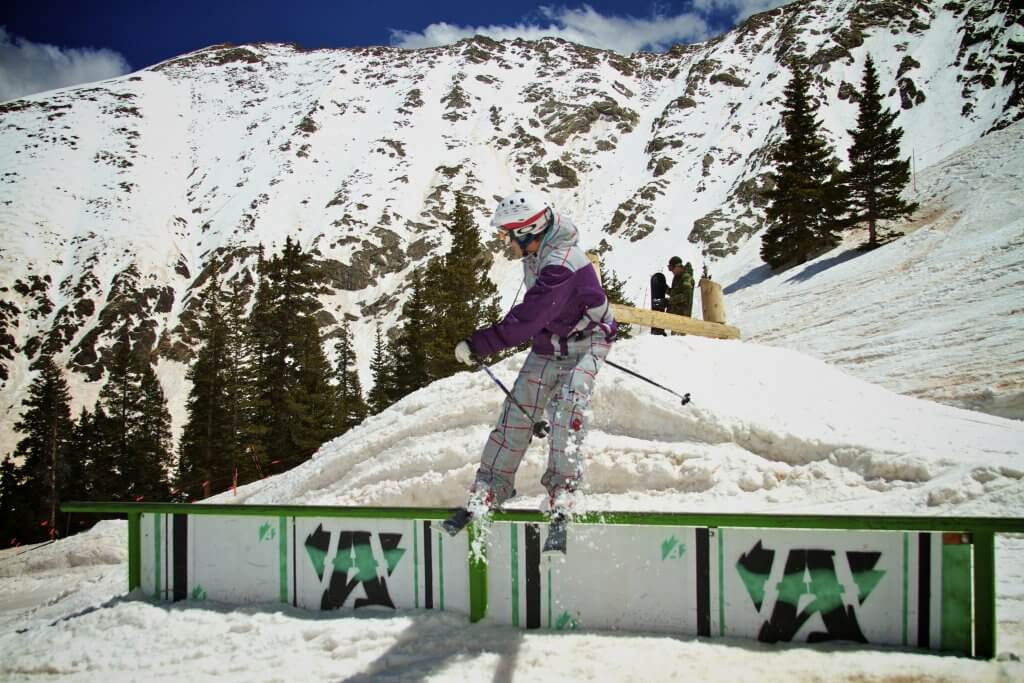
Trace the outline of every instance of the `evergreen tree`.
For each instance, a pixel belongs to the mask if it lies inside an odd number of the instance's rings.
[[[417,271],[413,277],[410,297],[402,307],[402,326],[394,346],[393,362],[394,366],[394,390],[396,400],[426,386],[429,382],[426,348],[430,340],[429,336],[428,313],[424,295],[421,277]]]
[[[376,330],[374,352],[371,360],[370,367],[374,384],[368,395],[368,405],[370,414],[376,415],[381,412],[391,404],[391,388],[393,373],[393,361],[388,352],[388,348],[383,339],[381,328],[378,322]]]
[[[249,334],[247,314],[248,292],[238,277],[232,281],[225,304],[224,317],[226,323],[225,354],[228,359],[224,376],[225,423],[224,428],[228,435],[228,450],[224,455],[228,471],[233,478],[236,472],[240,485],[263,477],[262,463],[264,459],[261,445],[264,432],[255,421],[256,378],[252,340]]]
[[[175,485],[178,489],[195,491],[198,482],[211,482],[213,490],[219,490],[225,482],[225,474],[219,466],[230,447],[230,436],[224,428],[226,420],[225,376],[228,371],[228,359],[226,353],[227,328],[222,309],[221,292],[218,263],[214,261],[210,267],[211,271],[207,286],[200,295],[200,333],[197,339],[200,348],[185,377],[193,383],[186,403],[188,417],[183,429],[179,447],[179,458]]]
[[[452,240],[451,248],[443,258],[432,259],[428,264],[424,284],[424,294],[429,307],[429,330],[427,352],[429,377],[431,381],[449,376],[465,368],[455,359],[452,351],[458,342],[483,325],[493,313],[491,303],[497,292],[497,287],[489,280],[488,273],[492,257],[483,247],[471,213],[462,194],[457,192],[455,206],[448,225]]]
[[[867,223],[869,236],[867,248],[876,248],[879,244],[879,221],[898,219],[915,211],[918,204],[905,202],[900,195],[910,179],[910,161],[899,157],[903,129],[893,126],[898,114],[883,108],[878,75],[872,59],[869,54],[866,59],[859,98],[859,111],[856,130],[847,131],[854,139],[849,151],[850,169],[846,177],[851,192],[852,223]]]
[[[104,416],[99,428],[110,451],[110,471],[97,478],[94,494],[108,500],[166,500],[168,496],[167,474],[172,462],[170,447],[170,418],[164,394],[152,368],[145,358],[133,354],[126,325],[113,347],[108,380],[100,392],[100,408]]]
[[[20,469],[16,466],[11,457],[7,455],[0,465],[0,548],[18,545],[36,540],[39,533],[33,521],[37,514],[33,514],[33,508],[38,507],[32,504],[26,492]]]
[[[336,357],[334,374],[336,403],[335,422],[335,433],[340,435],[362,422],[368,414],[368,408],[363,395],[357,368],[357,359],[352,342],[351,331],[346,320],[340,328],[338,337],[334,347]]]
[[[792,65],[793,75],[785,90],[785,101],[782,115],[786,136],[772,157],[777,169],[773,175],[774,187],[765,193],[769,203],[766,213],[770,226],[762,238],[761,257],[774,269],[792,262],[801,263],[839,242],[834,232],[841,217],[833,213],[840,204],[830,182],[835,164],[832,148],[823,137],[814,110],[816,106],[809,94],[809,78],[802,66]]]
[[[632,307],[634,305],[626,296],[623,290],[625,282],[621,281],[613,270],[606,270],[604,266],[603,262],[599,262],[600,266],[599,271],[599,275],[603,288],[610,303],[618,304]],[[631,325],[619,322],[617,330],[617,338],[622,339],[626,339],[631,337]]]
[[[71,436],[69,450],[75,455],[72,460],[73,468],[70,478],[74,485],[69,487],[68,492],[69,499],[90,500],[101,500],[97,495],[97,479],[102,479],[104,473],[109,472],[111,459],[109,446],[103,428],[107,418],[100,407],[95,414],[83,407],[78,418],[74,423]]]
[[[323,349],[323,339],[316,317],[309,316],[300,320],[298,326],[299,332],[296,354],[299,364],[298,378],[300,415],[302,420],[302,429],[294,435],[298,452],[311,454],[323,443],[337,435],[335,428],[337,407],[334,389],[330,382],[333,371]]]
[[[134,454],[131,464],[131,476],[135,483],[131,490],[134,497],[150,501],[167,501],[169,494],[169,476],[173,462],[172,451],[171,420],[165,394],[153,368],[148,362],[141,361],[136,369],[141,400],[136,407],[131,435]]]
[[[321,308],[317,295],[324,292],[322,275],[313,262],[311,254],[303,252],[300,245],[289,237],[280,256],[261,263],[260,280],[252,315],[253,344],[252,349],[256,388],[253,405],[254,422],[263,430],[259,449],[261,457],[292,462],[308,456],[333,433],[334,411],[327,379],[331,373],[323,351],[316,315]]]
[[[33,365],[38,373],[29,388],[29,394],[24,403],[26,411],[14,428],[26,436],[16,446],[14,457],[21,459],[20,484],[28,525],[23,531],[22,540],[40,540],[49,534],[57,534],[59,507],[69,471],[69,447],[73,424],[70,415],[70,398],[68,386],[60,369],[50,356],[44,355]]]

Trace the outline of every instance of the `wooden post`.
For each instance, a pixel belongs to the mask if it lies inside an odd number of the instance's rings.
[[[707,322],[724,324],[726,320],[723,295],[721,285],[708,278],[701,278],[700,282],[703,316],[703,320]]]
[[[707,322],[669,313],[636,308],[612,303],[610,307],[614,317],[618,322],[658,328],[681,333],[721,339],[740,339],[740,333],[738,328],[725,324]]]
[[[662,329],[681,333],[721,339],[740,339],[740,332],[738,328],[725,324],[725,316],[722,291],[721,286],[707,278],[702,278],[700,283],[702,300],[704,311],[704,321],[696,320],[689,317],[611,303],[610,308],[614,317],[618,322]],[[600,282],[600,254],[587,250],[586,254],[593,266]]]

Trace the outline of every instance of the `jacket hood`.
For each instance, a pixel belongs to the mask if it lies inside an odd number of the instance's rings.
[[[549,260],[552,255],[563,250],[567,250],[578,244],[579,236],[578,230],[572,222],[560,214],[555,213],[553,224],[547,231],[543,237],[541,246],[537,253],[537,259],[539,263],[544,263]]]

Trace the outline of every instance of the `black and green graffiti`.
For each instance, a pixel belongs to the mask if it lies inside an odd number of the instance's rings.
[[[383,558],[376,558],[372,544],[372,533],[365,531],[341,531],[333,559],[329,584],[321,599],[321,610],[342,608],[357,586],[362,586],[365,596],[354,600],[353,606],[357,608],[369,605],[377,605],[395,608],[387,587],[387,577],[391,576],[406,551],[399,547],[402,535],[398,533],[377,533]],[[323,582],[331,543],[332,532],[327,532],[320,526],[306,538],[305,547],[318,578]],[[386,574],[378,571],[382,564],[386,566]]]
[[[820,614],[826,631],[812,631],[807,638],[808,643],[830,640],[845,640],[868,643],[859,625],[854,606],[843,600],[845,588],[837,578],[834,561],[835,551],[823,549],[791,549],[786,557],[783,578],[777,585],[778,595],[767,620],[763,622],[758,635],[758,640],[771,643],[791,640],[812,616]],[[741,556],[735,566],[759,615],[765,602],[766,586],[776,555],[775,550],[765,549],[759,540],[751,550]],[[851,575],[858,588],[857,604],[862,606],[886,572],[874,569],[881,556],[880,552],[850,552],[845,553]],[[812,597],[801,610],[800,603],[805,595]]]

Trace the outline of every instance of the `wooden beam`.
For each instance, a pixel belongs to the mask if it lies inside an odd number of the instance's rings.
[[[740,339],[740,329],[727,324],[707,322],[669,313],[631,307],[618,304],[609,304],[613,315],[618,322],[638,325],[645,327],[654,327],[676,332],[720,339]]]

